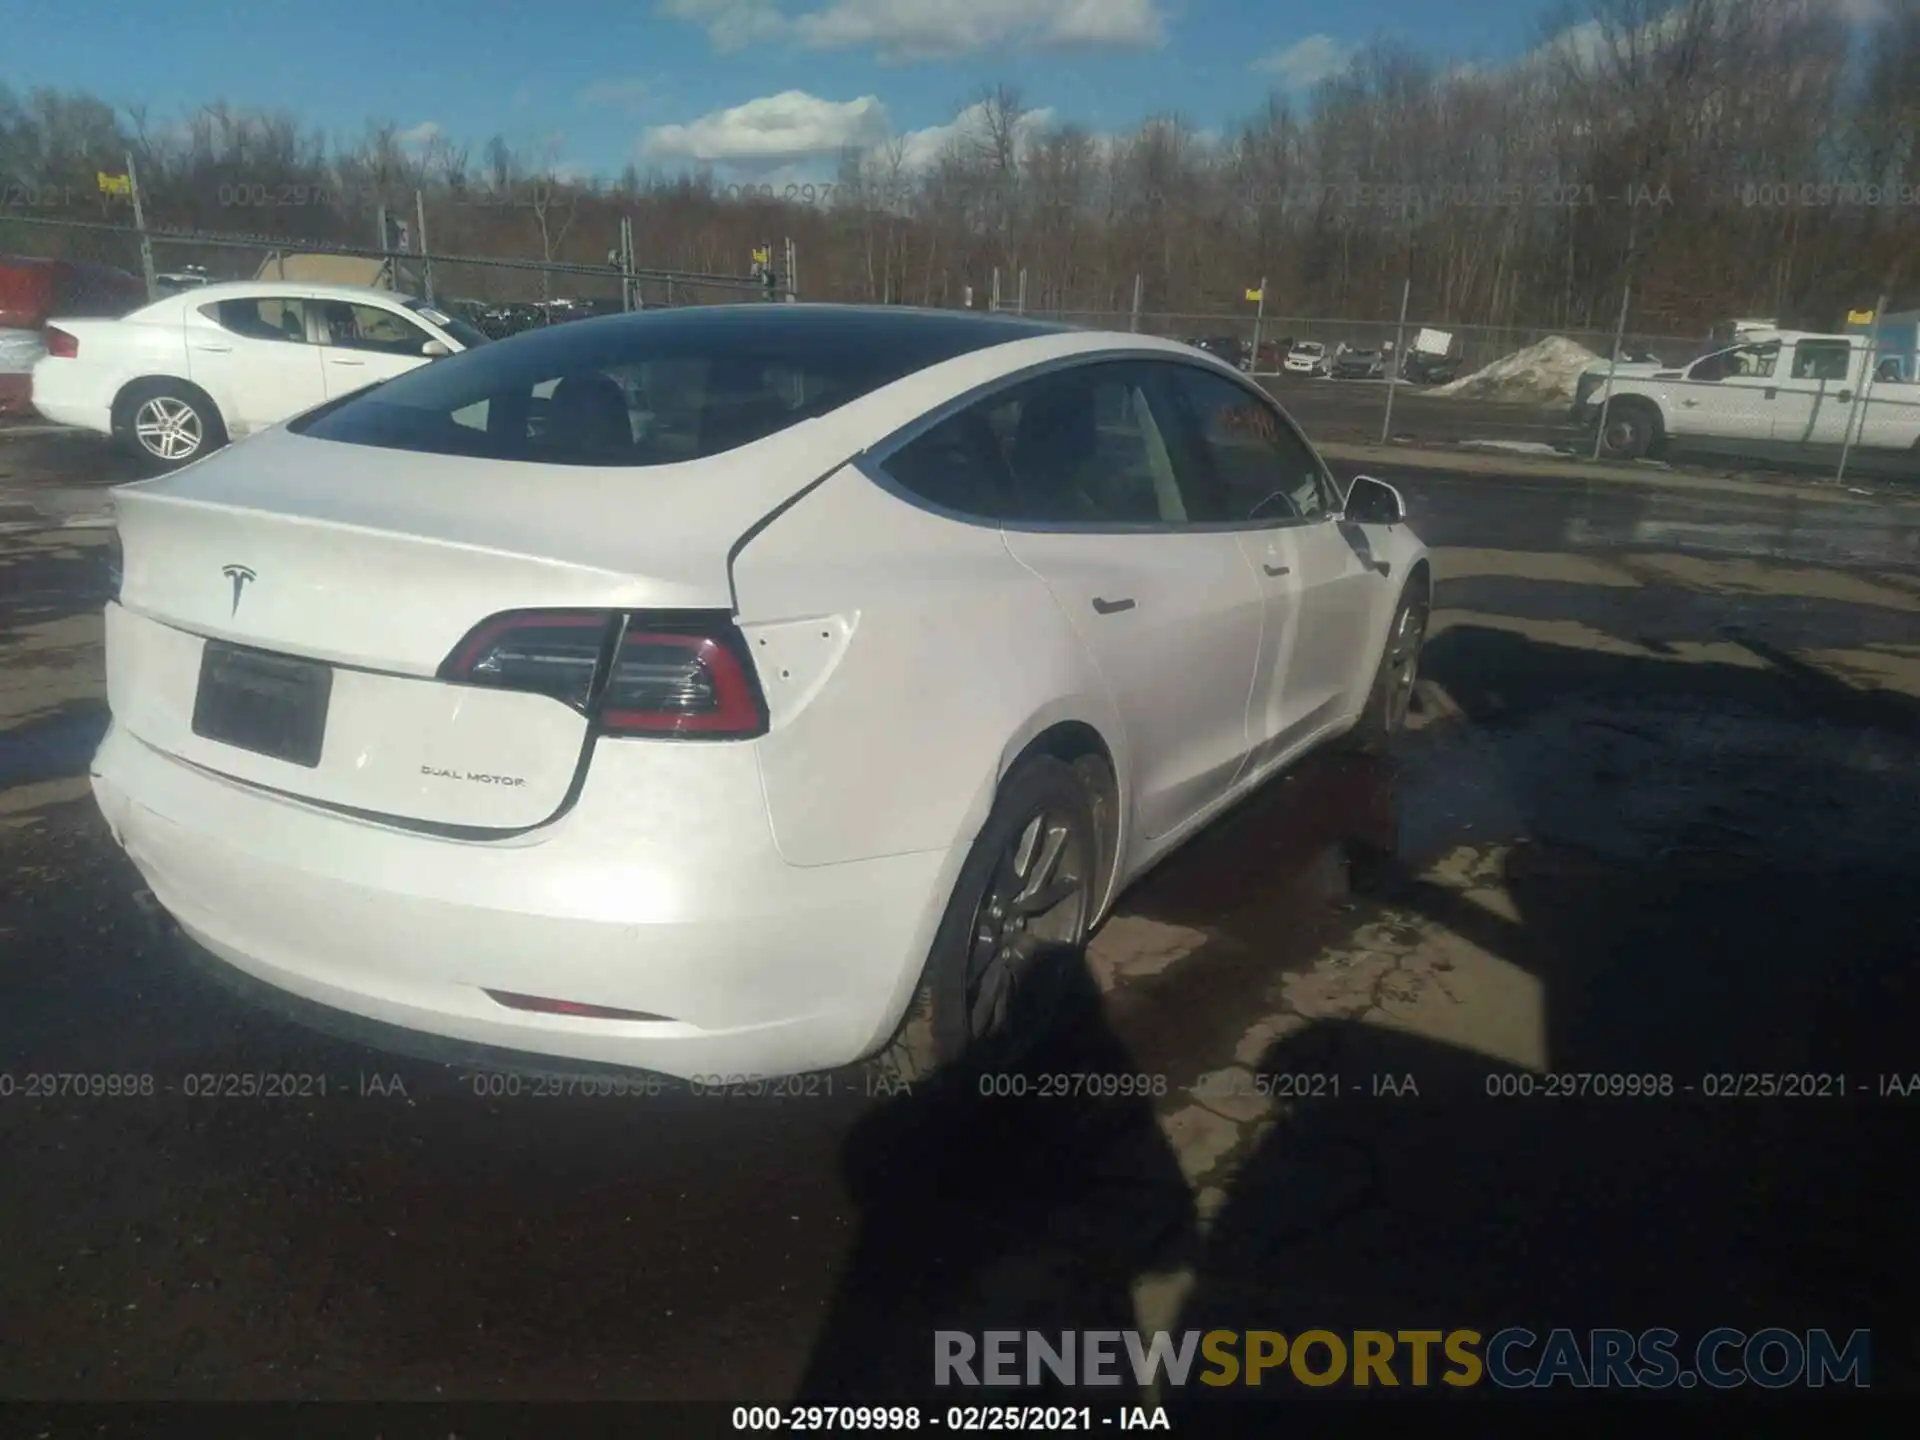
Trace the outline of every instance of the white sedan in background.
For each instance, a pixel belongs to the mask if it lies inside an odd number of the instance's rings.
[[[1319,377],[1329,373],[1331,364],[1325,345],[1319,342],[1304,341],[1294,344],[1283,359],[1282,368],[1285,373]]]
[[[1022,1052],[1046,1023],[1049,995],[1119,892],[1174,848],[1309,749],[1342,737],[1382,747],[1406,716],[1433,586],[1427,557],[1392,487],[1361,477],[1345,491],[1274,401],[1234,368],[1177,342],[947,312],[821,306],[718,306],[582,321],[473,351],[312,413],[187,471],[113,491],[123,563],[105,624],[111,727],[92,763],[93,789],[114,836],[189,939],[228,964],[309,1003],[444,1041],[695,1077],[785,1075],[874,1057],[907,1078]]]
[[[159,300],[118,319],[52,319],[45,334],[46,353],[32,369],[32,406],[46,419],[112,436],[156,472],[177,469],[231,440],[268,428],[323,402],[485,342],[484,334],[416,298],[368,288],[266,282],[203,285]]]

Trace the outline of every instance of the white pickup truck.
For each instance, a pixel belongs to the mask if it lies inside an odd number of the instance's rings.
[[[1574,421],[1588,430],[1601,425],[1601,453],[1614,458],[1639,458],[1675,449],[1810,458],[1841,449],[1851,424],[1853,446],[1869,451],[1912,451],[1920,468],[1920,388],[1897,362],[1879,366],[1877,375],[1867,375],[1870,353],[1866,337],[1781,330],[1746,334],[1739,341],[1676,368],[1620,367],[1610,383],[1603,379],[1575,400]]]

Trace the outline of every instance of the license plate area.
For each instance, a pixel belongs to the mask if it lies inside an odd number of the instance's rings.
[[[207,641],[204,647],[191,727],[194,735],[312,769],[320,763],[331,691],[332,669],[327,665],[218,641]]]

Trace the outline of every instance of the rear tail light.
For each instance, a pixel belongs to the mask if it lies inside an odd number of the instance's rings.
[[[79,358],[79,339],[70,333],[53,326],[47,326],[44,338],[46,354],[54,358]]]
[[[767,732],[767,711],[742,637],[726,614],[631,614],[579,611],[520,611],[494,616],[477,627],[458,645],[438,672],[443,680],[551,696],[585,713],[606,735],[728,739],[752,738]]]

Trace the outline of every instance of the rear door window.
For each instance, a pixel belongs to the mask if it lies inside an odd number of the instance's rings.
[[[200,307],[201,314],[232,334],[251,339],[299,344],[307,343],[306,302],[297,298],[257,297],[213,302]]]
[[[947,419],[894,453],[885,469],[902,488],[942,508],[977,517],[1076,528],[1183,526],[1189,518],[1166,442],[1145,388],[1149,368],[1125,363],[1078,366],[1008,388]]]

